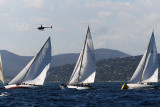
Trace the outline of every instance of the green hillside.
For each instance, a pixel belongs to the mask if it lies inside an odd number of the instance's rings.
[[[137,66],[142,56],[134,56],[132,57],[118,58],[102,60],[97,61],[96,65],[97,65],[96,69],[97,73],[96,76],[96,80],[94,80],[98,82],[103,81],[128,81],[131,77]],[[46,81],[68,81],[71,75],[74,68],[75,64],[69,65],[71,64],[67,64],[62,66],[53,67],[49,70],[48,75],[46,79]]]

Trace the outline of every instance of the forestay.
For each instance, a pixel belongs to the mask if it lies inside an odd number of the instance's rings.
[[[79,56],[78,60],[75,67],[69,82],[69,84],[73,84],[86,83],[93,83],[95,79],[96,69],[96,64],[94,51],[93,42],[91,36],[90,30],[88,26],[88,29],[85,42],[81,52]]]

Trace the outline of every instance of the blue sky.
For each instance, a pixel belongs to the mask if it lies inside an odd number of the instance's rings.
[[[159,9],[160,1],[158,0],[119,0],[0,0],[0,22],[1,26],[0,31],[0,50],[8,50],[17,54],[27,56],[36,54],[49,36],[51,36],[52,42],[52,54],[75,53],[80,52],[86,35],[87,26],[90,25],[91,32],[94,44],[95,49],[99,48],[103,48],[114,49],[122,51],[132,55],[136,55],[143,54],[148,44],[151,34],[151,33],[154,28],[157,47],[158,52],[160,52],[160,34],[160,7]],[[48,26],[53,25],[53,30],[48,29],[41,31],[37,30],[38,24],[43,24],[44,26]]]

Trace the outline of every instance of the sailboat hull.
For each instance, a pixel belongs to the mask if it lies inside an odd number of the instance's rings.
[[[128,84],[127,83],[128,89],[136,89],[149,88],[157,88],[159,86],[157,85],[144,84]]]
[[[79,90],[90,89],[92,88],[90,87],[83,87],[79,86],[75,89]]]
[[[7,89],[12,89],[25,88],[37,88],[41,86],[42,85],[18,85],[12,84],[14,85],[9,85],[3,86]]]
[[[67,84],[67,88],[72,88],[76,89],[77,87],[78,86],[68,85]]]

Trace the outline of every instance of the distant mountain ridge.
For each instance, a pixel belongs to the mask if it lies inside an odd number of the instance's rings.
[[[117,50],[107,49],[102,48],[100,49],[95,49],[95,52],[96,60],[99,60],[111,58],[120,58],[132,56],[130,55],[125,53]],[[64,54],[56,55],[52,57],[51,65],[54,66],[58,66],[66,64],[71,64],[76,63],[77,59],[78,59],[79,53],[67,53],[69,54]]]
[[[99,60],[96,63],[96,73],[95,82],[114,82],[121,81],[126,82],[130,80],[138,65],[142,57],[142,55],[138,56],[134,56],[122,58],[118,58]],[[74,64],[66,64],[61,66],[51,67],[48,73],[48,75],[46,79],[46,81],[57,81],[64,82],[69,81],[71,75],[75,66],[75,62]],[[160,54],[158,54],[158,61],[160,61]],[[160,72],[158,77],[160,78]]]
[[[5,77],[6,76],[14,77],[16,75],[22,70],[33,57],[34,56],[21,56],[13,53],[6,50],[0,50],[0,53],[2,57],[3,69]],[[63,54],[52,56],[51,66],[58,66],[66,64],[71,64],[76,63],[77,59],[78,59],[79,53],[69,53],[67,54]],[[108,49],[97,49],[95,50],[96,60],[99,60],[111,58],[117,58],[127,57],[131,56],[127,54],[120,51]]]
[[[103,60],[98,60],[96,63],[96,75],[95,80],[96,82],[113,81],[125,81],[125,82],[129,81],[129,80],[133,74],[142,56],[133,56],[129,57],[121,58],[105,59]],[[73,71],[75,64],[66,64],[64,65],[55,67],[51,67],[48,73],[48,75],[46,79],[46,81],[59,81],[64,82],[69,81],[69,79]]]

